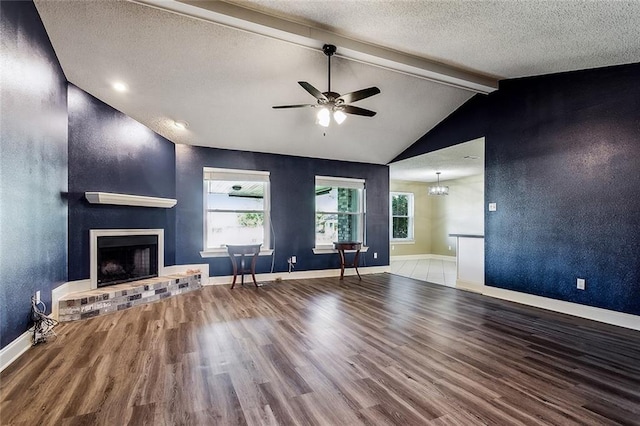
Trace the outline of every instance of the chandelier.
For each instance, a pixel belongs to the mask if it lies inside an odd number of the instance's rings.
[[[430,195],[437,196],[448,195],[449,193],[449,187],[447,186],[441,186],[440,183],[440,176],[441,172],[436,172],[437,178],[437,185],[435,186],[429,186],[428,193]]]

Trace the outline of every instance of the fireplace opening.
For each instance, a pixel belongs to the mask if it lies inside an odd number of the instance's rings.
[[[98,236],[97,241],[97,286],[100,287],[138,280],[158,276],[158,235],[130,235],[128,236]]]

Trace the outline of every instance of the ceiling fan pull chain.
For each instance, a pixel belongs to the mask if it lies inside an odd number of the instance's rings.
[[[328,92],[331,92],[331,56],[333,55],[328,55]]]

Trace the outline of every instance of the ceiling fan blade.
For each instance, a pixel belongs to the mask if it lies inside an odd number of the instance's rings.
[[[380,89],[376,87],[370,87],[365,89],[364,89],[345,94],[339,97],[338,100],[342,100],[346,104],[358,101],[380,93]]]
[[[319,100],[328,101],[327,97],[324,95],[317,89],[313,86],[307,82],[301,81],[297,82],[309,93],[317,99]]]
[[[349,114],[365,116],[370,117],[376,116],[376,112],[362,108],[350,105],[345,105],[342,107],[342,111]]]
[[[317,105],[309,104],[299,104],[295,105],[288,105],[272,106],[273,109],[280,109],[297,108],[310,107],[314,107]]]

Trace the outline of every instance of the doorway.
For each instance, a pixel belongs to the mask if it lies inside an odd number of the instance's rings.
[[[484,137],[390,164],[390,263],[392,273],[455,288],[459,284],[456,259],[457,251],[457,238],[451,234],[468,234],[482,236],[484,231]]]

